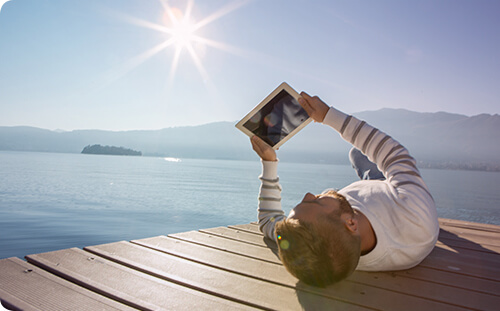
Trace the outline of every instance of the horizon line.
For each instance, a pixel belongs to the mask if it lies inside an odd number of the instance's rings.
[[[0,128],[9,128],[22,127],[40,129],[49,131],[62,133],[66,132],[83,131],[97,131],[120,132],[145,131],[156,131],[168,129],[187,127],[194,127],[203,126],[216,123],[232,123],[236,124],[239,120],[227,121],[229,120],[220,120],[218,121],[211,121],[203,123],[193,124],[180,125],[168,126],[160,128],[156,128],[126,129],[116,129],[82,128],[77,128],[68,130],[60,128],[52,128],[54,129],[32,125],[28,125],[24,124],[18,125],[0,125]],[[373,110],[365,110],[356,112],[348,113],[354,115],[367,112],[377,112],[383,110],[398,110],[407,111],[415,113],[426,114],[433,114],[444,113],[453,115],[462,116],[469,118],[484,115],[495,116],[499,116],[500,113],[485,113],[487,112],[471,115],[466,114],[444,111],[442,110],[433,112],[419,111],[412,110],[405,108],[399,108],[385,107]]]

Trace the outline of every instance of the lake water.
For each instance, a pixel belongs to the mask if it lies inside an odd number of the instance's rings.
[[[246,223],[256,220],[257,197],[259,185],[260,161],[251,161],[200,160],[145,157],[132,157],[20,152],[0,152],[0,258],[15,256],[21,258],[25,255],[73,247],[80,247],[124,240],[136,239],[219,226]],[[436,201],[439,217],[458,219],[500,225],[500,173],[468,171],[429,170],[423,168],[422,173]],[[301,200],[305,192],[319,193],[326,188],[340,188],[358,179],[353,170],[348,166],[338,165],[282,163],[279,172],[283,189],[283,205],[286,213]]]

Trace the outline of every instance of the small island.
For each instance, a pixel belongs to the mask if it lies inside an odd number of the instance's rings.
[[[115,155],[136,156],[142,156],[142,152],[129,149],[123,147],[107,146],[102,146],[98,144],[94,145],[89,145],[84,148],[81,153],[83,154],[87,154],[110,155]]]

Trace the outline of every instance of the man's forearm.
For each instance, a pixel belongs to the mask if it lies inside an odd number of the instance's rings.
[[[259,194],[258,213],[259,227],[266,237],[276,240],[274,233],[274,227],[276,222],[283,220],[285,216],[281,206],[281,186],[279,183],[279,178],[277,174],[278,161],[262,161],[262,165],[263,171],[260,177],[261,183]]]
[[[339,132],[344,139],[363,152],[370,160],[376,164],[379,169],[395,188],[407,185],[416,186],[426,193],[432,200],[432,197],[423,181],[417,168],[415,159],[409,154],[408,150],[391,137],[383,132],[366,123],[352,116],[346,114],[331,107],[324,119],[323,123],[332,127]]]

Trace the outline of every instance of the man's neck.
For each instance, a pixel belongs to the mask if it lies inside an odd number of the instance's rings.
[[[357,210],[355,216],[358,221],[358,228],[361,240],[361,255],[366,255],[376,247],[377,239],[370,222],[366,216],[362,213]]]

